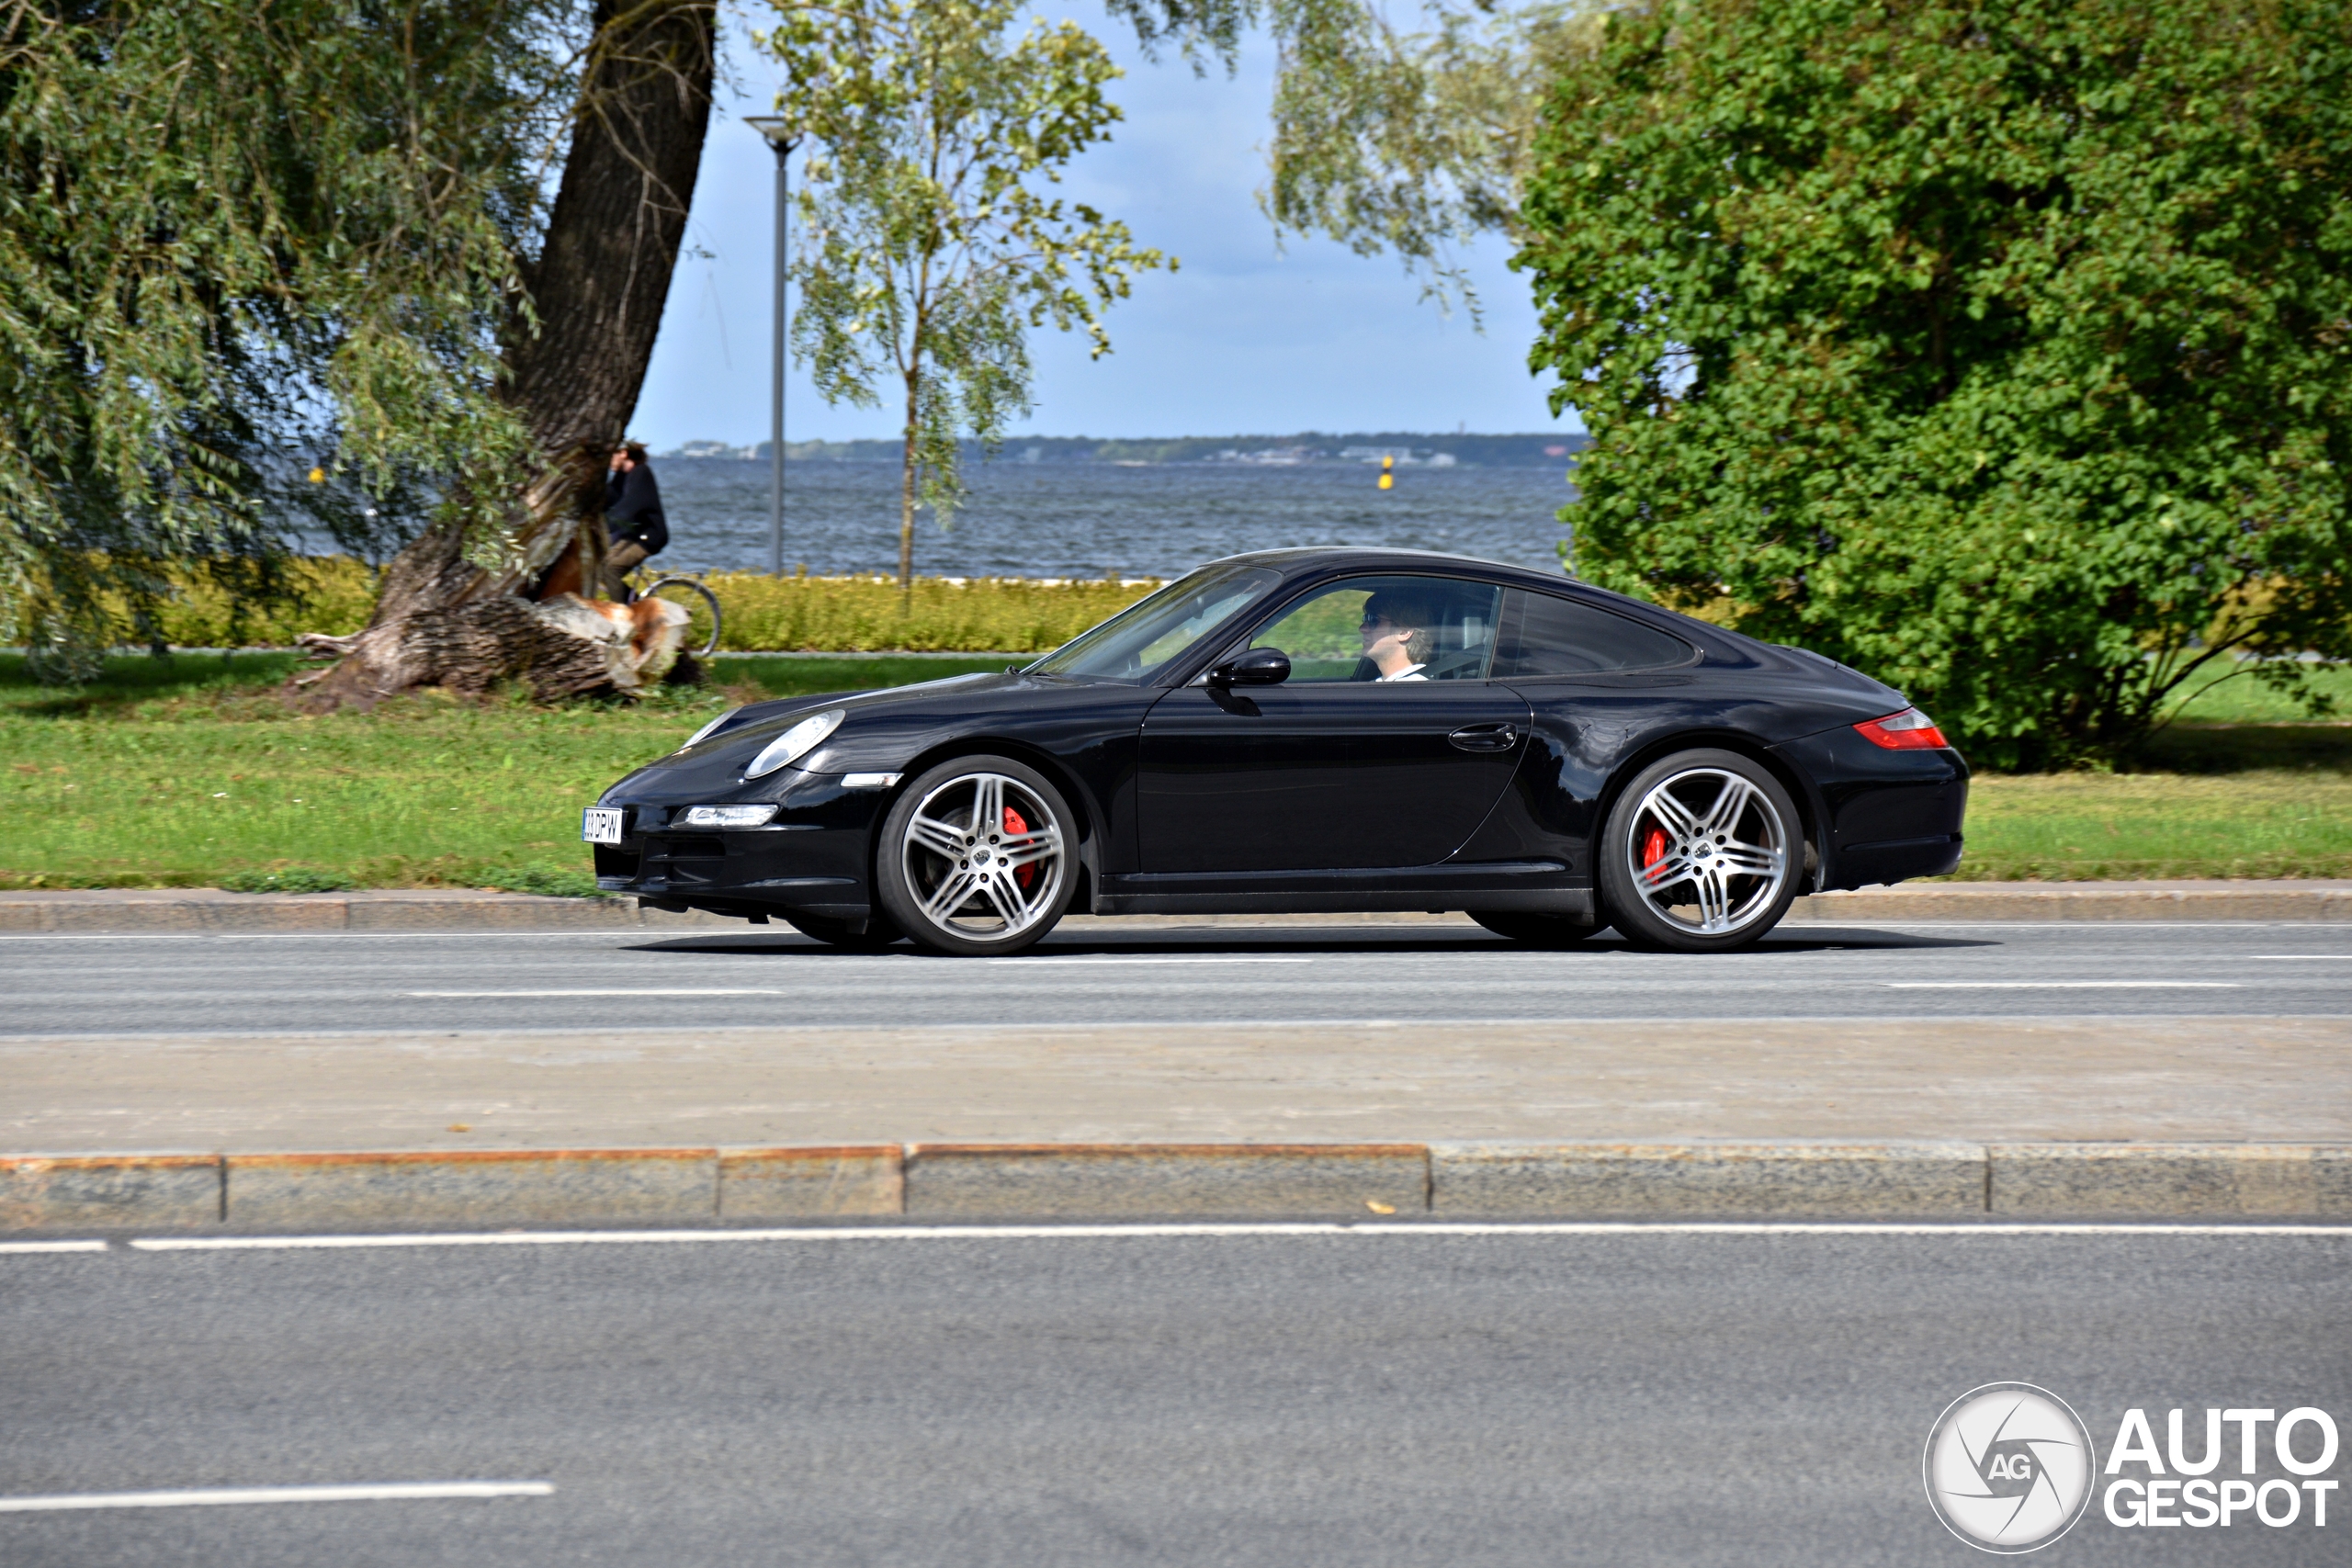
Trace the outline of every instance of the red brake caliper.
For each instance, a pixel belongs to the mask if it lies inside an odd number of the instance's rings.
[[[1029,830],[1023,818],[1010,806],[1003,809],[1002,831],[1008,836],[1025,835]],[[1024,894],[1029,891],[1036,874],[1036,865],[1032,863],[1021,865],[1014,870],[1014,877]]]
[[[1668,839],[1662,829],[1654,826],[1643,842],[1642,863],[1645,869],[1654,866],[1666,857]]]

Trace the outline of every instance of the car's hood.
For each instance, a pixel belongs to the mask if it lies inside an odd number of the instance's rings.
[[[872,692],[822,694],[748,705],[711,734],[636,771],[606,792],[607,797],[669,796],[683,791],[701,799],[769,798],[803,775],[900,771],[910,759],[942,739],[986,727],[1000,713],[1031,721],[1057,708],[1081,711],[1093,722],[1121,722],[1103,708],[1133,707],[1135,721],[1159,693],[1132,685],[1009,672],[964,675]],[[745,780],[745,769],[772,740],[803,718],[835,708],[845,710],[843,720],[826,740],[791,767],[755,780]]]
[[[940,694],[950,692],[972,694],[1018,684],[1021,679],[1017,674],[979,672],[956,675],[903,686],[783,698],[748,704],[729,715],[723,724],[691,749],[683,748],[672,756],[682,757],[728,742],[740,741],[757,733],[759,738],[753,750],[805,716],[836,707],[860,713],[876,708],[911,705],[935,708]]]

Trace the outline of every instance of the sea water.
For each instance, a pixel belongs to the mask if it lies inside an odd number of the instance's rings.
[[[1560,508],[1574,496],[1561,468],[1399,468],[1390,491],[1378,490],[1376,467],[1326,463],[1287,467],[1184,462],[1133,468],[1100,462],[1029,463],[1001,459],[967,465],[968,501],[944,529],[927,510],[917,513],[913,563],[918,575],[1045,578],[1170,578],[1209,559],[1252,550],[1305,546],[1358,546],[1432,549],[1559,572]],[[899,468],[890,463],[810,460],[786,464],[783,567],[822,576],[897,571]],[[656,564],[672,570],[768,570],[770,469],[763,460],[655,459],[673,542]]]

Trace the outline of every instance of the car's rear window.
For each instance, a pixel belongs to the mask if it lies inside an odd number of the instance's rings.
[[[1492,674],[1495,678],[1557,676],[1677,665],[1689,661],[1695,652],[1690,645],[1669,634],[1619,615],[1564,597],[1516,589],[1510,595]]]

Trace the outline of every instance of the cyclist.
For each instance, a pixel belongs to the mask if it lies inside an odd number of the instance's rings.
[[[612,452],[606,481],[605,508],[611,546],[604,565],[611,597],[620,603],[628,603],[634,596],[624,580],[627,573],[667,547],[669,536],[657,482],[643,444],[626,440]]]

